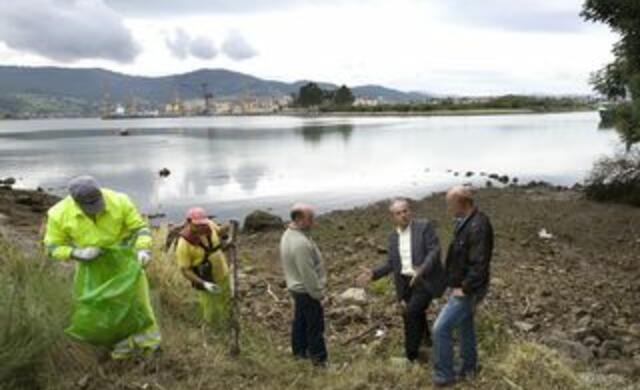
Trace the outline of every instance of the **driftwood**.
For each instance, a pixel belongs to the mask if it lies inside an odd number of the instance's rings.
[[[342,342],[342,346],[345,346],[354,342],[363,340],[365,338],[372,333],[381,327],[382,325],[381,323],[377,323],[372,326],[368,328],[364,331],[358,334],[353,336],[346,340]]]

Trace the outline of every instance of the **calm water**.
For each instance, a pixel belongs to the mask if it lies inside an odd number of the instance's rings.
[[[532,179],[567,185],[582,181],[595,159],[619,148],[616,133],[597,130],[598,115],[591,113],[466,117],[381,118],[332,118],[310,119],[283,117],[190,118],[105,121],[97,119],[25,121],[0,121],[0,177],[19,177],[19,187],[35,188],[39,186],[63,195],[65,183],[76,174],[92,174],[104,185],[128,193],[145,213],[165,213],[173,219],[179,218],[189,205],[202,205],[220,218],[241,217],[255,208],[270,208],[281,215],[291,201],[302,200],[317,204],[322,211],[367,203],[394,195],[421,197],[454,184],[472,181],[482,186],[487,180],[476,175],[471,179],[463,177],[466,171],[499,173],[518,177],[522,183]],[[166,166],[172,173],[168,178],[159,178],[158,171]],[[118,135],[120,129],[129,129],[131,136]],[[447,170],[461,171],[458,178]]]

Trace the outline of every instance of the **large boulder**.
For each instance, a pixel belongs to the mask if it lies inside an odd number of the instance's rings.
[[[262,210],[256,210],[248,215],[245,219],[244,224],[244,230],[247,232],[261,232],[265,231],[282,229],[284,224],[283,220],[279,217]]]

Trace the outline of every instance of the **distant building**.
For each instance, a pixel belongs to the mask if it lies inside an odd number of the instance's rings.
[[[378,106],[381,102],[376,98],[361,97],[357,97],[354,102],[353,105],[359,107],[371,107]]]

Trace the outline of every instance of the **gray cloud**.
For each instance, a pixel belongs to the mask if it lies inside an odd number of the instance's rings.
[[[146,17],[153,16],[174,16],[178,14],[227,13],[245,13],[269,11],[284,9],[300,6],[317,4],[322,5],[332,2],[337,4],[350,2],[347,0],[244,0],[240,1],[218,0],[155,0],[151,2],[148,0],[103,0],[110,6],[119,11],[130,15]]]
[[[227,37],[224,42],[222,46],[222,51],[230,58],[236,61],[240,61],[248,59],[254,57],[258,54],[256,50],[247,42],[241,34],[233,30]]]
[[[186,59],[189,53],[190,39],[188,35],[184,30],[180,29],[176,29],[174,37],[167,37],[165,40],[165,44],[173,56],[180,59]]]
[[[177,28],[173,37],[169,37],[165,39],[165,44],[173,56],[180,59],[185,59],[189,56],[205,60],[209,60],[214,58],[217,56],[218,52],[212,40],[204,36],[200,36],[193,38],[181,28]]]
[[[433,4],[437,6],[446,19],[480,27],[495,28],[512,31],[527,32],[573,32],[582,30],[587,26],[579,15],[581,8],[582,0],[557,0],[552,2],[540,0],[519,1],[503,0],[470,1],[466,0],[432,0]]]
[[[31,53],[62,62],[71,62],[84,59],[105,59],[123,63],[132,62],[140,51],[131,33],[123,23],[121,17],[100,0],[22,0],[6,4],[0,8],[0,40],[13,49]]]
[[[191,55],[197,58],[204,59],[206,60],[215,58],[217,56],[218,52],[215,46],[211,40],[205,37],[199,36],[201,37],[197,37],[191,41],[190,48]]]

